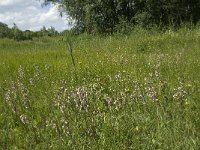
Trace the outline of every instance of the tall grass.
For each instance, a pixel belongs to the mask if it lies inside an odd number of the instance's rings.
[[[77,77],[74,76],[74,69],[72,63],[70,54],[66,52],[65,42],[60,38],[48,39],[50,38],[37,39],[27,42],[17,42],[5,39],[0,41],[0,147],[3,149],[200,149],[200,121],[199,117],[200,113],[200,58],[200,28],[189,29],[183,28],[177,31],[170,30],[164,31],[148,31],[138,28],[127,36],[121,35],[116,35],[108,37],[95,37],[88,35],[81,35],[77,37],[73,37],[73,56],[76,63],[76,71]]]

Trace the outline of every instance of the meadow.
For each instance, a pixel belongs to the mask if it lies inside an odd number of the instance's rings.
[[[164,31],[148,30],[137,28],[128,35],[98,36],[86,35],[74,36],[67,40],[63,37],[34,39],[33,41],[25,41],[17,42],[12,40],[4,39],[0,39],[0,149],[7,149],[114,149],[165,149],[174,150],[185,149],[196,150],[200,149],[200,52],[200,27],[195,27],[191,29],[184,27],[176,31],[169,29]],[[71,41],[75,65],[73,65],[72,58],[68,49],[68,40]]]

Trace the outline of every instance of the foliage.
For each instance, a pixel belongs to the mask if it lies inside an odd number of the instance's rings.
[[[10,30],[6,24],[0,22],[0,38],[10,37],[11,35],[11,34]]]
[[[45,26],[42,27],[40,31],[32,32],[34,31],[27,30],[23,31],[19,29],[19,28],[15,23],[12,28],[9,28],[8,25],[5,24],[0,22],[0,39],[2,38],[6,38],[13,39],[17,41],[28,40],[33,40],[34,37],[38,37],[36,38],[47,36],[51,37],[55,37],[63,34],[61,33],[60,33],[53,27],[51,27],[47,29],[46,28]]]
[[[62,9],[62,11],[66,12],[70,17],[76,21],[75,29],[80,32],[95,33],[112,33],[116,31],[116,27],[121,23],[121,21],[133,24],[140,24],[144,26],[149,26],[155,24],[159,26],[172,25],[178,26],[184,22],[191,22],[195,24],[199,21],[200,17],[200,0],[194,0],[191,1],[187,0],[171,0],[173,1],[165,0],[75,0],[77,1],[71,0],[44,0],[47,5],[49,2],[58,3]]]

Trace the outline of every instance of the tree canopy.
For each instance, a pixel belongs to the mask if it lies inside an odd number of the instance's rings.
[[[115,31],[118,25],[122,23],[135,24],[139,24],[144,26],[148,26],[152,24],[156,24],[160,26],[173,25],[177,26],[185,22],[191,22],[195,24],[199,21],[200,17],[200,0],[45,0],[45,4],[51,3],[51,2],[59,4],[60,8],[69,15],[72,19],[76,21],[75,29],[83,32],[85,31],[89,33],[93,32],[104,33],[111,33]]]
[[[6,38],[13,39],[17,41],[26,40],[31,40],[35,37],[37,38],[46,36],[53,37],[64,34],[67,31],[64,31],[60,33],[53,27],[47,28],[44,26],[39,30],[41,31],[37,31],[33,32],[35,31],[26,30],[24,31],[20,30],[18,26],[14,23],[13,27],[11,28],[9,28],[7,24],[0,22],[0,39],[2,38]]]

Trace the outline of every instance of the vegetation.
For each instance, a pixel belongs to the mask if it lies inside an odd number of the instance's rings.
[[[79,36],[71,36],[70,38],[62,40],[62,37],[44,37],[28,41],[17,42],[9,39],[0,39],[0,59],[1,57],[0,70],[0,147],[3,149],[171,149],[175,150],[184,149],[200,149],[200,101],[200,76],[199,72],[200,68],[200,28],[196,27],[191,29],[183,27],[177,31],[170,29],[163,31],[158,31],[157,29],[147,30],[137,27],[128,35],[123,35],[119,34],[105,37],[83,34]],[[71,53],[73,57],[73,63],[71,57]]]
[[[17,41],[29,40],[33,40],[34,36],[36,38],[40,38],[46,36],[55,37],[59,35],[63,35],[63,34],[68,31],[63,31],[62,33],[58,33],[58,31],[56,31],[54,27],[51,27],[47,29],[46,29],[45,25],[40,31],[34,31],[36,32],[28,30],[24,31],[20,30],[16,24],[14,24],[12,28],[9,28],[8,25],[0,22],[0,39],[2,38],[6,38],[13,39]]]
[[[167,25],[174,26],[178,26],[186,22],[190,22],[195,24],[199,21],[200,17],[200,1],[198,0],[137,0],[75,0],[77,1],[71,0],[45,0],[46,5],[50,2],[59,4],[63,12],[67,12],[67,13],[72,19],[76,21],[76,28],[74,28],[80,32],[97,33],[107,33],[105,34],[112,33],[118,31],[119,27],[123,27],[124,29],[124,24],[128,25],[132,25],[139,24],[143,26],[148,27],[153,25],[162,26],[162,27]]]

